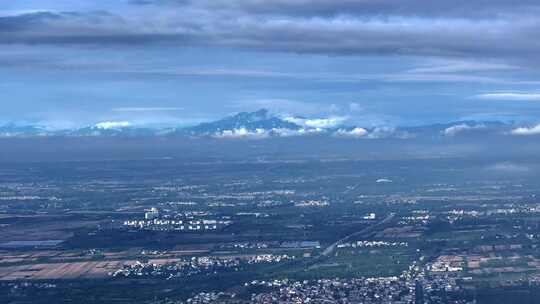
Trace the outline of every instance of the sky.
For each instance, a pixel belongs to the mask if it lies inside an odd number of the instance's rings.
[[[420,0],[273,0],[19,0],[0,2],[0,123],[39,124],[52,128],[72,128],[112,121],[126,121],[135,126],[190,125],[219,118],[237,112],[267,108],[275,113],[313,117],[343,117],[353,124],[365,126],[414,125],[465,120],[498,120],[529,124],[540,122],[540,1],[468,0],[444,1]]]

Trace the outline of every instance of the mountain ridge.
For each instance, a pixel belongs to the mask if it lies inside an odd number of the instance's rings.
[[[449,137],[479,134],[509,134],[516,126],[512,124],[496,121],[481,121],[467,120],[445,123],[439,123],[408,127],[397,127],[379,126],[371,127],[348,124],[345,119],[318,118],[309,119],[301,116],[281,116],[273,115],[266,108],[251,112],[241,112],[213,121],[201,123],[195,126],[183,127],[170,127],[152,128],[134,125],[126,121],[114,122],[101,122],[94,125],[80,128],[56,130],[50,130],[40,125],[19,125],[11,123],[0,125],[0,137],[81,136],[135,137],[156,136],[180,136],[226,138],[265,138],[277,136],[286,137],[290,136],[323,135],[348,138],[399,138],[403,139],[415,137]]]

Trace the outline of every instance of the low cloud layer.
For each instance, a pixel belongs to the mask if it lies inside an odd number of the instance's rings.
[[[131,123],[127,121],[107,121],[105,122],[101,122],[96,124],[95,127],[98,129],[104,129],[102,130],[110,129],[114,129],[125,128],[131,126]]]
[[[336,131],[333,135],[336,137],[351,138],[362,138],[367,136],[368,135],[368,131],[363,128],[357,127],[351,130],[340,129]]]
[[[540,93],[487,93],[485,94],[481,94],[476,96],[476,98],[486,100],[490,100],[513,101],[540,101]]]
[[[294,117],[285,117],[284,120],[291,122],[303,127],[308,128],[322,129],[333,128],[343,124],[347,119],[346,117],[340,117],[318,118],[314,118],[310,119]]]
[[[216,138],[227,139],[261,139],[268,138],[269,136],[268,132],[262,129],[258,129],[254,131],[250,131],[245,128],[238,128],[240,129],[225,130],[221,132],[215,134],[212,136]]]
[[[486,129],[486,125],[473,125],[463,124],[459,124],[447,128],[443,130],[443,134],[450,137],[455,136],[460,133],[472,130],[477,130]]]
[[[512,130],[511,133],[513,135],[523,136],[532,135],[540,135],[540,124],[537,125],[532,127],[520,127]]]
[[[308,129],[304,128],[296,130],[292,129],[278,128],[268,129],[270,130],[263,129],[249,130],[245,128],[239,128],[235,129],[229,130],[224,130],[210,135],[211,137],[221,139],[264,139],[272,137],[290,137],[303,136],[316,135],[327,134],[323,129],[313,128],[315,129]]]

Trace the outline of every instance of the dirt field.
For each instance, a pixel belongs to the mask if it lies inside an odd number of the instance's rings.
[[[57,279],[70,279],[93,278],[98,278],[107,277],[109,272],[112,272],[122,267],[123,264],[135,262],[133,261],[88,261],[86,262],[56,263],[47,263],[0,267],[0,281],[25,279],[26,280]]]

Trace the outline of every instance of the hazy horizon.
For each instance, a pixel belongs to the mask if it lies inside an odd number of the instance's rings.
[[[537,16],[540,6],[536,1],[491,1],[442,3],[416,0],[398,1],[329,1],[325,0],[261,1],[243,0],[221,1],[128,0],[122,1],[94,1],[82,0],[62,1],[27,0],[23,1],[5,1],[0,4],[0,97],[3,101],[0,123],[38,124],[53,128],[75,128],[103,122],[128,122],[136,126],[173,125],[189,125],[215,120],[232,113],[268,108],[276,113],[317,117],[341,117],[356,125],[415,125],[464,120],[499,120],[531,125],[540,123],[539,46],[534,42],[540,27]]]

